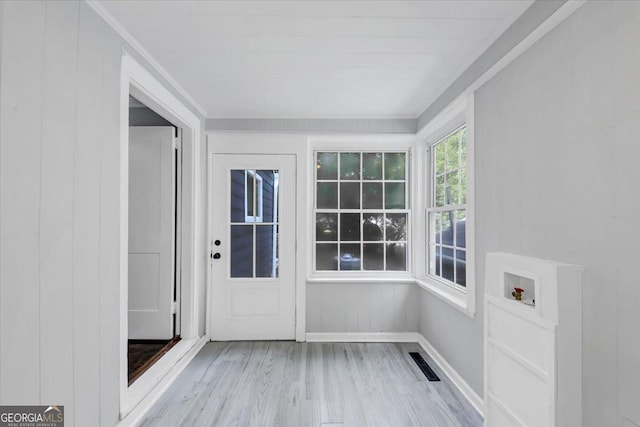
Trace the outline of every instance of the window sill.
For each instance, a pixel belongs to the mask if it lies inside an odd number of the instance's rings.
[[[384,275],[380,274],[374,275],[367,275],[359,274],[354,276],[348,275],[336,275],[326,276],[315,275],[307,278],[307,284],[337,283],[362,284],[369,283],[404,283],[411,284],[415,283],[415,278],[409,274],[404,274]]]
[[[424,279],[415,279],[415,282],[418,287],[425,290],[438,297],[462,313],[471,318],[475,318],[475,309],[470,306],[468,299],[473,297],[468,291],[461,290],[428,277]]]

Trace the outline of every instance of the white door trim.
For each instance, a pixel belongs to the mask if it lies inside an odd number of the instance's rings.
[[[202,237],[204,233],[200,226],[199,217],[202,204],[200,186],[200,174],[201,120],[179,100],[129,54],[124,50],[121,65],[120,108],[120,246],[119,254],[120,328],[119,350],[120,418],[124,419],[176,366],[177,361],[184,356],[198,340],[199,301],[203,298],[199,291],[204,261]],[[162,372],[155,372],[151,375],[144,374],[130,387],[128,386],[127,363],[128,313],[128,139],[129,123],[129,97],[130,93],[168,120],[183,130],[182,199],[181,234],[182,238],[181,249],[182,257],[180,263],[182,273],[181,304],[181,335],[184,342],[191,345],[174,346],[165,357],[166,361],[160,365]]]
[[[222,259],[211,261],[210,268],[212,272],[210,285],[211,315],[208,320],[210,324],[210,336],[212,340],[234,340],[295,339],[296,271],[295,251],[296,223],[295,193],[297,195],[295,173],[295,154],[267,154],[253,155],[245,153],[235,154],[224,154],[216,153],[209,157],[209,168],[212,172],[209,191],[210,199],[217,201],[216,209],[211,211],[212,237],[209,241],[212,251],[222,253]],[[232,247],[229,209],[232,204],[231,180],[230,173],[233,169],[250,170],[276,169],[280,171],[281,190],[288,195],[281,202],[281,215],[272,219],[279,224],[280,233],[278,257],[284,261],[280,267],[278,276],[271,278],[254,276],[246,278],[239,277],[233,278],[231,272]],[[244,314],[234,313],[233,306],[243,307]],[[216,246],[211,243],[216,239],[221,239],[221,246]],[[258,266],[254,255],[254,269]],[[241,218],[245,221],[246,205],[245,200],[245,213]],[[263,296],[257,298],[257,293]]]
[[[276,144],[272,145],[265,143],[261,139],[271,140],[272,135],[264,135],[257,138],[255,142],[246,147],[229,146],[224,144],[217,146],[211,137],[213,135],[207,134],[207,164],[210,165],[214,154],[255,154],[259,155],[274,154],[290,155],[295,156],[296,169],[295,174],[296,184],[296,211],[295,216],[296,248],[304,248],[307,240],[306,217],[306,198],[303,194],[308,189],[306,176],[308,172],[307,157],[299,152]],[[306,261],[306,250],[296,250],[295,265],[296,274],[295,295],[295,340],[303,343],[306,339],[306,269],[302,268]],[[206,324],[207,336],[211,337],[211,296],[212,276],[210,255],[212,250],[213,228],[211,212],[213,208],[212,192],[210,186],[213,172],[208,168],[207,184],[209,187],[207,191],[207,258],[208,262],[206,271],[207,295],[207,319]],[[270,151],[264,151],[267,146]]]

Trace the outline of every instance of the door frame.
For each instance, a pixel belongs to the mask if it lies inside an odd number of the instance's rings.
[[[297,289],[296,284],[297,280],[296,245],[296,200],[295,195],[297,194],[296,171],[297,167],[296,160],[296,156],[292,154],[272,153],[255,155],[247,153],[217,153],[209,155],[209,164],[210,178],[208,182],[209,186],[209,199],[213,204],[214,196],[214,190],[221,189],[223,194],[217,193],[215,199],[223,203],[226,213],[222,214],[220,219],[224,218],[222,228],[218,222],[218,232],[214,234],[215,225],[214,220],[213,210],[210,210],[209,223],[210,227],[209,234],[209,244],[210,248],[209,257],[209,268],[211,280],[210,285],[209,300],[211,307],[211,314],[208,318],[209,330],[209,336],[213,341],[215,335],[220,339],[221,332],[215,333],[213,309],[214,305],[214,281],[216,277],[220,278],[221,273],[228,281],[240,281],[241,284],[235,283],[231,287],[237,290],[247,290],[247,285],[254,286],[264,289],[263,286],[269,287],[272,280],[276,279],[276,282],[283,286],[290,285],[285,289],[290,290],[294,293],[289,295],[293,299],[285,307],[293,309],[293,318],[288,317],[286,338],[283,333],[276,337],[272,336],[267,338],[224,338],[221,340],[261,340],[266,339],[283,340],[292,340],[296,338],[296,303]],[[227,257],[231,257],[231,240],[229,224],[228,210],[231,203],[231,196],[228,179],[229,168],[230,164],[225,161],[222,162],[222,167],[225,172],[224,185],[220,186],[217,182],[214,186],[214,171],[219,172],[215,166],[220,166],[220,162],[213,164],[217,160],[215,156],[235,156],[240,159],[233,165],[231,169],[259,170],[266,169],[278,169],[284,172],[283,174],[290,183],[286,183],[286,191],[293,191],[293,199],[289,201],[293,208],[293,215],[286,214],[286,222],[279,222],[281,236],[280,240],[280,250],[278,256],[281,260],[284,253],[291,249],[292,253],[290,254],[288,259],[291,263],[286,270],[281,270],[281,274],[274,278],[259,277],[247,278],[230,278],[230,265],[226,260],[224,263],[223,272],[214,275],[212,255],[215,252],[220,252],[220,248]],[[214,239],[222,239],[226,242],[222,247],[216,247],[213,243]],[[285,288],[279,287],[278,295],[282,299],[283,292]],[[243,165],[246,160],[246,156],[250,156],[253,158],[248,163]],[[273,157],[272,161],[266,161],[262,164],[262,159],[268,158]],[[286,233],[282,231],[282,225],[288,225]],[[253,159],[259,158],[260,165],[256,165]],[[228,333],[224,333],[221,335],[233,335]],[[293,236],[289,235],[292,229]],[[279,302],[284,302],[284,300],[280,299]],[[294,326],[291,330],[287,328]],[[284,202],[280,207],[285,206]],[[283,198],[280,194],[278,198]],[[257,283],[262,283],[262,285],[257,285]],[[227,305],[231,302],[227,300]],[[287,164],[285,168],[285,166],[285,159]],[[275,238],[273,244],[276,244]],[[289,321],[293,320],[293,324]]]
[[[200,284],[203,278],[201,273],[204,269],[202,229],[200,218],[202,206],[201,183],[201,120],[149,72],[124,50],[121,65],[120,106],[120,178],[119,183],[120,205],[119,266],[120,320],[119,331],[119,364],[120,418],[124,419],[163,379],[180,367],[179,363],[199,342],[198,323],[203,314],[199,309],[203,296]],[[181,199],[177,209],[180,213],[178,250],[180,257],[175,267],[180,269],[180,309],[181,341],[130,386],[128,384],[127,366],[128,336],[128,200],[129,94],[135,97],[176,126],[182,129]]]
[[[212,262],[211,255],[214,249],[213,222],[212,216],[213,208],[212,168],[213,156],[219,154],[244,155],[290,155],[294,157],[296,168],[294,177],[296,181],[294,225],[296,254],[294,262],[295,276],[295,341],[300,342],[306,341],[306,300],[305,251],[297,250],[304,247],[306,236],[304,217],[306,213],[306,199],[300,196],[307,188],[305,156],[295,150],[288,149],[284,146],[272,145],[268,144],[274,135],[261,135],[245,146],[222,144],[218,145],[212,138],[213,132],[206,135],[207,153],[207,252],[206,285],[208,294],[206,312],[206,336],[211,338],[212,318],[212,302],[211,298],[213,282]]]

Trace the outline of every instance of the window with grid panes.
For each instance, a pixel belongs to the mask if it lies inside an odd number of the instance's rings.
[[[429,274],[447,282],[462,287],[466,287],[466,185],[467,181],[466,172],[466,128],[462,126],[430,147],[431,173],[431,188],[428,211],[428,221],[429,243],[428,258]]]
[[[406,152],[322,152],[315,152],[316,166],[314,208],[316,229],[314,237],[315,258],[315,271],[321,272],[334,271],[407,271],[408,223],[408,156]]]

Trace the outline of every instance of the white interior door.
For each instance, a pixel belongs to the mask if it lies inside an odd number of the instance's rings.
[[[211,172],[212,227],[211,246],[211,290],[211,332],[212,340],[295,339],[295,156],[281,155],[224,155],[212,155]]]
[[[175,214],[175,139],[173,127],[129,127],[129,226],[128,285],[128,325],[129,339],[173,339],[174,288]]]

